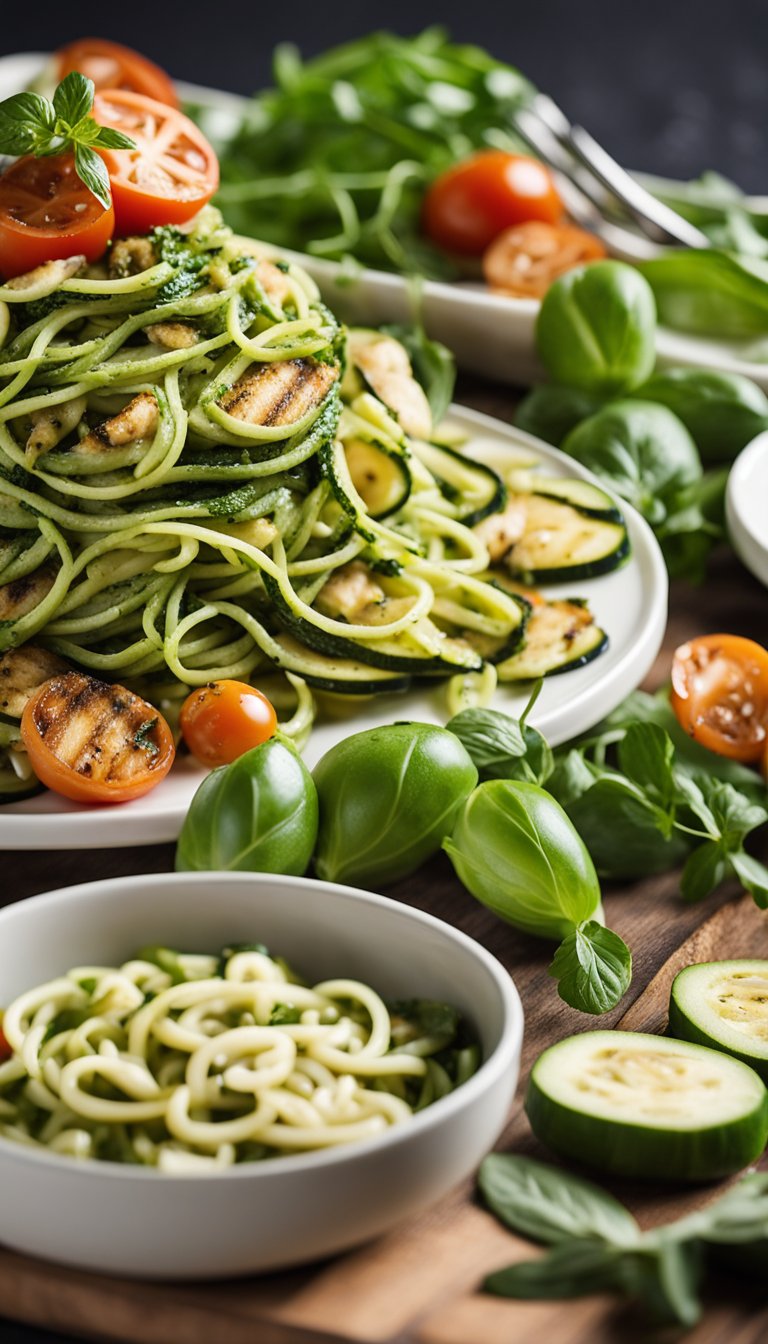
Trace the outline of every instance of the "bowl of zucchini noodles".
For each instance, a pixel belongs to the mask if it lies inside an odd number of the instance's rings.
[[[379,896],[308,879],[267,875],[205,873],[144,876],[78,886],[26,900],[0,911],[0,1021],[7,1048],[0,1053],[0,1242],[22,1251],[96,1272],[158,1278],[209,1278],[265,1271],[326,1256],[381,1234],[436,1200],[471,1172],[503,1128],[515,1089],[522,1038],[522,1009],[511,978],[490,954],[460,932],[425,914]]]

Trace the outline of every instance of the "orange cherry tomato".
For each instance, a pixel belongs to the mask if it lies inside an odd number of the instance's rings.
[[[231,763],[246,752],[273,737],[277,728],[277,717],[271,702],[259,690],[233,679],[210,683],[191,693],[185,701],[181,711],[180,722],[183,737],[193,755],[206,766],[217,766]]]
[[[179,101],[172,80],[162,69],[147,58],[128,47],[100,38],[82,38],[67,44],[56,53],[56,74],[59,81],[71,72],[76,71],[91,79],[97,90],[104,88],[127,90],[153,98],[172,107],[179,108]]]
[[[21,720],[21,737],[33,770],[44,785],[72,800],[88,804],[113,804],[138,798],[157,785],[169,772],[176,752],[173,737],[166,720],[147,702],[120,685],[109,685],[79,672],[69,672],[44,682],[26,703]]]
[[[129,135],[137,147],[129,150],[100,150],[111,180],[117,234],[145,233],[156,225],[185,223],[212,198],[219,182],[218,161],[212,147],[192,121],[177,110],[140,94],[119,90],[105,90],[95,95],[93,112],[96,121]]]
[[[40,158],[26,156],[17,160],[0,175],[0,275],[9,280],[48,261],[62,259],[81,254],[89,261],[95,261],[103,254],[114,231],[115,217],[111,205],[106,210],[76,174],[72,154]]]
[[[532,220],[505,229],[491,244],[483,255],[483,273],[488,285],[499,291],[520,297],[541,298],[555,279],[570,269],[606,257],[606,250],[602,242],[593,235],[573,225]]]
[[[563,207],[550,171],[536,159],[499,150],[479,151],[440,175],[429,188],[423,202],[422,221],[423,230],[434,243],[450,252],[479,256],[504,229],[527,220],[536,219],[554,223],[562,217]]]
[[[747,763],[757,761],[765,751],[768,732],[768,650],[750,639],[725,634],[698,637],[679,647],[675,652],[672,669],[671,705],[683,729],[703,746],[716,753]]]

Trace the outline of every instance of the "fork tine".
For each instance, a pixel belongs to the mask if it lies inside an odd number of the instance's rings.
[[[544,125],[565,151],[570,153],[631,216],[646,233],[660,242],[670,242],[696,248],[706,248],[710,246],[709,240],[701,231],[669,207],[658,201],[622,168],[583,127],[570,124],[558,105],[547,95],[536,94],[526,109],[540,118]]]

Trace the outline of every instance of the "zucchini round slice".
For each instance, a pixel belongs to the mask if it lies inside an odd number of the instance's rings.
[[[728,1176],[744,1168],[761,1154],[768,1139],[768,1090],[753,1069],[727,1055],[694,1044],[641,1033],[598,1030],[573,1036],[545,1050],[533,1066],[525,1106],[534,1134],[557,1153],[613,1175],[648,1179],[706,1181]]]
[[[622,565],[629,555],[629,544],[625,523],[592,516],[564,501],[538,494],[510,497],[510,504],[523,503],[526,510],[523,534],[508,550],[504,561],[510,573],[527,581],[542,582],[568,581],[593,577],[610,572]]]
[[[358,437],[344,441],[344,450],[351,479],[355,488],[367,507],[370,516],[375,519],[386,517],[398,511],[404,506],[411,492],[411,475],[405,456],[401,453],[388,452],[381,445]]]
[[[586,604],[576,600],[556,600],[534,604],[525,626],[524,643],[520,650],[498,663],[497,671],[500,682],[522,681],[566,672],[590,662],[608,647],[608,636],[596,623]]]
[[[768,960],[741,959],[692,965],[679,972],[672,984],[669,1013],[669,1035],[724,1051],[750,1065],[768,1083]]]

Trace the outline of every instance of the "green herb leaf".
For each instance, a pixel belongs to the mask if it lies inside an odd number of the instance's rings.
[[[272,1026],[293,1025],[299,1023],[301,1019],[301,1010],[290,1004],[279,1003],[273,1006],[270,1014],[269,1025]]]
[[[497,1217],[514,1231],[551,1247],[572,1238],[598,1238],[628,1246],[633,1246],[641,1235],[636,1221],[620,1202],[592,1182],[536,1160],[515,1154],[491,1154],[484,1159],[479,1169],[478,1184],[486,1204]]]
[[[135,143],[130,137],[115,129],[92,124],[94,128],[91,143],[95,146],[118,150],[135,148]]]
[[[48,139],[53,132],[56,118],[52,104],[38,94],[30,92],[24,92],[0,101],[0,152],[11,155],[21,155],[32,152],[41,138]]]
[[[768,869],[754,857],[741,849],[728,855],[728,864],[737,878],[753,898],[758,907],[762,909],[768,908]]]
[[[574,929],[564,940],[556,952],[548,973],[558,980],[558,992],[561,998],[572,1007],[585,1013],[601,1014],[616,1006],[629,986],[631,978],[632,960],[630,950],[620,937],[592,919]]]
[[[628,777],[645,790],[647,795],[656,801],[664,808],[670,807],[675,797],[676,787],[673,773],[674,747],[666,731],[657,725],[649,724],[631,724],[618,748],[619,767]]]
[[[111,205],[111,188],[108,173],[104,162],[95,150],[78,143],[74,147],[75,168],[78,175],[83,182],[94,195],[106,210]]]
[[[57,117],[66,123],[69,129],[74,128],[84,119],[89,118],[93,105],[95,88],[92,80],[73,70],[60,82],[53,95],[53,107]]]
[[[483,1283],[484,1291],[499,1296],[520,1300],[565,1300],[620,1287],[617,1252],[603,1241],[584,1239],[564,1242],[539,1259],[519,1262],[487,1276]]]
[[[689,857],[684,867],[681,879],[681,895],[685,901],[693,903],[703,899],[717,887],[726,875],[726,865],[721,844],[718,840],[711,840],[700,845]]]

